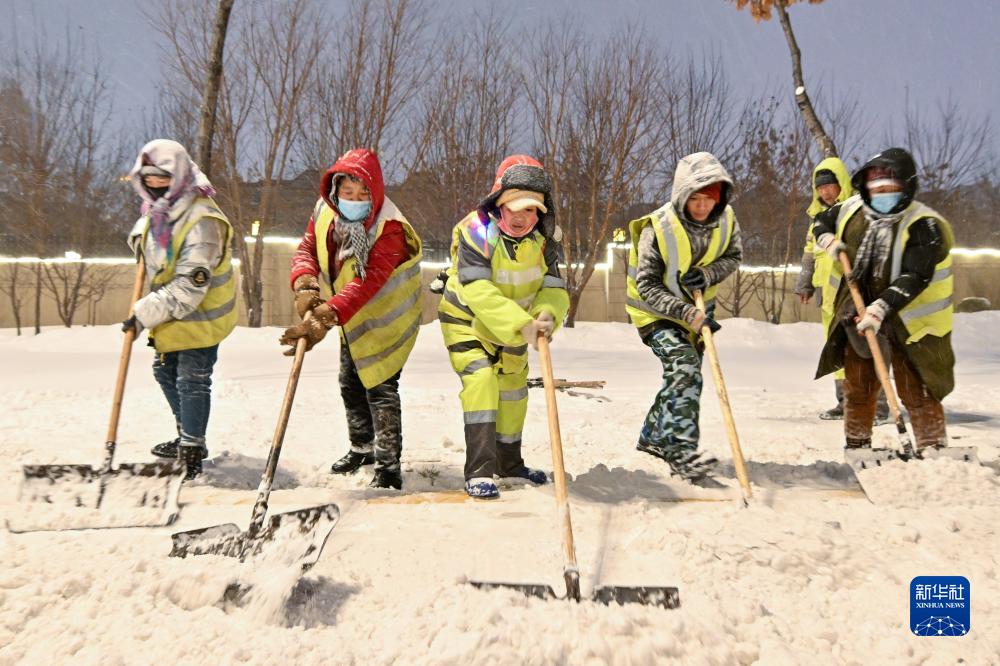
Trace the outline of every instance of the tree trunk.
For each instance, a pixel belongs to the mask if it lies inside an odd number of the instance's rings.
[[[41,274],[42,266],[40,261],[35,264],[35,283],[34,306],[35,335],[40,334],[41,300],[42,282]]]
[[[212,141],[214,133],[217,103],[223,68],[224,46],[229,19],[234,0],[220,0],[216,16],[211,54],[208,66],[208,76],[206,80],[199,121],[195,159],[204,174],[211,180]]]
[[[838,153],[835,144],[823,127],[821,122],[813,107],[805,87],[801,65],[801,54],[788,17],[784,1],[778,0],[774,4],[787,41],[792,61],[795,90],[795,99],[807,127],[813,135],[824,157],[837,157]]]

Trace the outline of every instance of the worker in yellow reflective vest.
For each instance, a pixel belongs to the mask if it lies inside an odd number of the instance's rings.
[[[950,251],[954,242],[951,226],[940,214],[914,199],[918,186],[915,162],[903,148],[890,148],[875,155],[854,174],[851,181],[859,193],[816,217],[815,241],[832,258],[831,278],[824,286],[823,302],[833,304],[833,320],[816,374],[817,378],[841,368],[845,370],[845,439],[847,448],[871,448],[872,427],[880,385],[864,335],[866,330],[875,331],[893,370],[896,389],[908,411],[918,448],[947,446],[944,413],[941,401],[954,387],[954,354],[951,346],[953,277]],[[867,307],[864,312],[856,312],[838,260],[840,251],[845,251],[852,263],[853,274]]]
[[[816,215],[843,201],[855,194],[846,165],[838,157],[829,157],[822,160],[813,170],[812,200],[806,211],[810,221],[807,232],[800,273],[794,291],[799,297],[800,303],[806,305],[815,294],[825,335],[828,331],[833,317],[833,303],[823,303],[823,286],[831,277],[832,259],[815,242],[814,230]],[[819,418],[825,420],[838,420],[843,418],[843,369],[834,372],[836,404],[833,408],[820,412]],[[880,391],[876,416],[876,425],[889,422],[889,408],[884,392]]]
[[[551,337],[567,313],[569,300],[558,266],[558,237],[548,176],[539,162],[525,155],[513,155],[501,162],[491,191],[481,204],[454,227],[451,248],[451,263],[439,308],[439,317],[451,364],[463,384],[460,396],[463,409],[466,441],[465,490],[471,498],[490,499],[500,496],[494,477],[521,477],[537,485],[548,481],[544,471],[525,466],[522,454],[522,430],[527,408],[528,345],[536,346],[539,333]]]
[[[359,148],[345,153],[321,178],[321,195],[292,262],[290,280],[299,317],[311,311],[313,317],[285,330],[280,342],[294,347],[299,338],[306,337],[308,350],[323,339],[330,328],[340,326],[340,389],[347,415],[350,450],[330,467],[333,474],[348,474],[374,462],[375,470],[369,487],[401,489],[402,432],[399,375],[414,346],[420,323],[420,262],[422,255],[420,238],[396,206],[385,195],[381,167],[374,152]],[[318,276],[323,275],[332,285],[333,297],[324,301],[320,295]]]
[[[186,479],[192,479],[202,472],[202,461],[208,454],[206,435],[211,403],[211,380],[220,342],[234,330],[238,316],[236,283],[231,262],[232,226],[213,199],[214,189],[189,156],[185,148],[175,141],[161,139],[148,142],[142,149],[130,174],[131,183],[142,200],[142,215],[128,237],[134,253],[143,255],[149,293],[136,302],[133,315],[123,323],[123,330],[148,330],[150,343],[157,351],[152,370],[175,418],[178,437],[154,446],[152,453],[160,457],[180,459],[186,466]]]
[[[742,252],[739,226],[729,202],[734,184],[727,171],[713,155],[704,151],[681,158],[675,171],[670,202],[652,213],[629,223],[630,241],[626,310],[642,339],[663,365],[663,383],[646,417],[638,438],[637,449],[664,460],[674,475],[698,484],[711,475],[717,460],[698,451],[700,403],[703,382],[701,371],[701,331],[705,325],[715,332],[722,327],[713,318],[715,296],[719,284],[740,266]],[[693,296],[695,290],[703,292],[706,310],[695,307]]]

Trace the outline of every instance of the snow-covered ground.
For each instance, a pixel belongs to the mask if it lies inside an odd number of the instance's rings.
[[[636,434],[659,380],[659,365],[627,324],[586,324],[558,333],[552,347],[557,378],[608,381],[605,389],[558,395],[577,548],[585,596],[595,584],[676,585],[682,602],[678,610],[533,600],[505,591],[479,591],[467,579],[549,583],[561,591],[562,559],[552,486],[508,488],[498,502],[465,501],[460,489],[464,455],[457,379],[450,369],[437,324],[424,327],[402,380],[404,419],[404,492],[368,490],[370,469],[349,478],[328,475],[329,464],[346,450],[346,426],[337,383],[337,342],[333,335],[307,356],[285,443],[271,512],[336,501],[343,513],[317,565],[297,584],[283,571],[244,571],[234,560],[217,557],[168,559],[171,532],[234,521],[245,528],[291,364],[276,345],[279,329],[239,329],[221,346],[209,439],[212,458],[202,479],[181,489],[181,517],[173,527],[13,534],[0,528],[0,664],[111,663],[469,664],[474,663],[892,664],[997,663],[1000,659],[1000,557],[998,459],[1000,452],[1000,312],[957,316],[957,390],[945,401],[952,443],[977,446],[986,467],[948,460],[894,465],[868,476],[879,503],[866,501],[841,464],[841,423],[816,420],[815,413],[832,405],[832,379],[812,380],[821,337],[818,324],[772,325],[727,319],[717,341],[734,413],[756,493],[749,510],[741,507],[732,478],[726,491],[697,489],[669,479],[661,462],[634,450]],[[121,334],[111,327],[47,329],[37,338],[0,330],[0,513],[18,514],[17,487],[22,463],[100,463]],[[118,440],[120,462],[149,461],[149,446],[172,437],[172,419],[149,370],[152,352],[139,343],[134,352]],[[972,583],[971,633],[962,638],[917,638],[908,629],[909,581],[917,575],[963,575]],[[533,388],[525,432],[526,460],[550,469],[544,395]],[[722,460],[732,458],[707,366],[701,442]],[[239,606],[220,600],[227,585],[242,576],[257,581],[252,596]],[[882,426],[875,438],[891,445],[895,430]],[[532,352],[532,376],[540,375]]]

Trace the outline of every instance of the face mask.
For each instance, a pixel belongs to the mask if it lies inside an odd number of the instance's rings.
[[[147,186],[146,187],[147,190],[153,198],[155,200],[156,200],[165,196],[169,188],[170,187],[163,187],[155,188]]]
[[[886,193],[874,194],[870,196],[871,201],[870,205],[873,210],[883,214],[888,214],[901,200],[903,196],[903,192]]]
[[[366,219],[371,209],[371,201],[350,201],[338,198],[337,202],[337,206],[341,214],[349,221],[360,221]]]

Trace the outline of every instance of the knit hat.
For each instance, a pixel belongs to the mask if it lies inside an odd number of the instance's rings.
[[[523,210],[530,207],[535,207],[542,213],[547,213],[548,210],[544,203],[544,194],[528,190],[518,189],[508,189],[503,192],[496,202],[497,207],[506,206],[511,210],[515,212]]]
[[[717,181],[702,188],[696,191],[695,194],[702,194],[707,196],[714,200],[717,204],[721,199],[721,193],[722,183],[721,181]]]
[[[142,176],[149,176],[172,177],[171,173],[157,166],[150,164],[146,164],[140,168],[139,173]]]
[[[835,174],[831,171],[827,169],[822,169],[816,173],[815,180],[815,186],[818,187],[825,185],[835,184],[839,185],[839,182]]]

